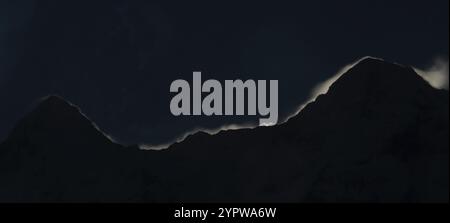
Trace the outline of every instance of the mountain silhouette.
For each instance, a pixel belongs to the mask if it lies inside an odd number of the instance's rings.
[[[5,201],[31,202],[44,201],[71,201],[75,202],[92,201],[111,201],[132,199],[128,193],[123,197],[121,191],[136,191],[137,183],[127,178],[137,172],[135,162],[131,162],[136,151],[127,150],[120,145],[113,142],[103,133],[87,118],[81,112],[77,107],[57,96],[50,96],[41,100],[40,104],[29,114],[21,120],[1,147],[0,152],[1,166],[0,170],[2,181],[0,188],[0,200]]]
[[[448,147],[448,91],[434,89],[409,67],[390,63],[377,59],[368,58],[359,62],[337,80],[330,88],[327,94],[322,95],[285,123],[276,126],[220,132],[214,135],[201,132],[194,134],[164,150],[158,151],[144,151],[135,146],[126,147],[116,143],[100,130],[75,106],[56,96],[47,97],[30,113],[19,122],[5,142],[0,145],[0,201],[25,202],[52,201],[79,202],[93,201],[102,202],[114,201],[129,202],[448,202]]]

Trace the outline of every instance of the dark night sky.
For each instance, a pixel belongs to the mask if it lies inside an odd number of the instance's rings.
[[[226,79],[279,79],[279,102],[281,119],[290,113],[307,98],[314,85],[334,74],[338,69],[363,56],[370,55],[401,63],[426,68],[438,57],[448,59],[449,19],[448,14],[449,0],[416,1],[412,0],[342,1],[299,1],[287,4],[276,1],[271,2],[233,3],[227,1],[181,2],[163,1],[90,1],[24,0],[16,1],[0,0],[0,139],[4,138],[16,121],[32,108],[37,99],[48,94],[59,94],[77,105],[107,133],[123,143],[158,143],[165,142],[191,129],[198,127],[214,128],[224,124],[248,122],[256,122],[258,118],[203,117],[173,117],[169,109],[169,103],[172,96],[169,92],[170,83],[176,79],[191,80],[193,71],[202,71],[203,78]]]

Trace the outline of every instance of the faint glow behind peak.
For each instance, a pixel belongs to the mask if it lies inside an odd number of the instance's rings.
[[[425,80],[432,86],[435,88],[440,89],[444,89],[448,90],[449,88],[449,63],[448,59],[438,58],[436,58],[433,63],[429,68],[425,69],[414,68],[415,71]]]
[[[343,67],[336,73],[329,78],[319,83],[313,87],[307,100],[299,106],[295,113],[289,116],[288,117],[285,122],[291,118],[297,115],[310,103],[314,102],[319,95],[328,93],[330,87],[344,74],[356,65],[366,59],[373,59],[385,61],[382,59],[374,57],[366,56],[351,63]],[[428,82],[433,87],[439,89],[448,89],[448,78],[449,76],[448,61],[441,58],[435,60],[430,68],[423,70],[416,68],[414,68],[416,72]],[[245,129],[252,129],[257,128],[257,125],[249,124],[239,125],[233,124],[231,125],[225,125],[219,128],[213,129],[195,129],[186,133],[174,141],[175,142],[155,146],[146,144],[141,144],[139,147],[144,150],[160,150],[169,148],[172,144],[181,142],[190,136],[200,132],[204,132],[213,135],[217,134],[222,131]],[[268,127],[277,125],[273,123],[262,123],[259,127]]]

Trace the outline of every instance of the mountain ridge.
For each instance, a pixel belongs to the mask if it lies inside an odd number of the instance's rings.
[[[216,134],[196,133],[164,150],[158,151],[142,151],[136,146],[126,147],[112,142],[76,107],[59,97],[49,97],[19,123],[7,141],[0,145],[0,177],[4,183],[0,184],[0,201],[53,201],[200,202],[448,202],[448,91],[436,90],[429,85],[410,68],[371,58],[362,60],[339,78],[330,88],[327,94],[318,96],[315,101],[307,105],[299,114],[280,125],[220,132]]]
[[[41,107],[45,107],[47,103],[48,104],[60,104],[59,109],[64,110],[70,110],[71,107],[80,117],[82,117],[91,123],[91,124],[97,131],[105,136],[109,140],[114,143],[118,143],[108,135],[95,124],[95,122],[90,119],[83,113],[79,107],[71,103],[67,100],[60,96],[56,95],[50,95],[40,99],[38,104],[34,110],[29,113],[30,114],[37,110]],[[348,79],[348,73],[352,73],[352,69],[357,68],[368,65],[372,69],[374,64],[379,65],[387,65],[393,67],[409,70],[417,80],[419,77],[427,87],[432,87],[427,82],[416,73],[412,67],[399,64],[395,63],[391,63],[379,58],[370,57],[363,58],[350,68],[346,73],[346,75],[343,75],[334,82],[330,87],[329,92],[335,90],[336,83],[343,81],[343,79]],[[307,105],[312,104],[316,102],[315,100],[322,98],[326,94],[318,95],[316,99]],[[197,133],[191,134],[188,138],[196,134],[200,134],[205,133],[211,135],[215,135],[202,131],[198,131]],[[442,92],[442,94],[448,93],[448,90],[438,89],[433,89]],[[294,119],[300,114],[296,114],[287,120]],[[258,128],[265,128],[268,126],[259,126]],[[236,129],[232,130],[224,130],[227,131],[236,131]],[[10,132],[14,133],[15,129]],[[179,143],[181,142],[175,142],[172,144]],[[282,125],[282,123],[278,125]],[[20,126],[20,120],[19,123]]]

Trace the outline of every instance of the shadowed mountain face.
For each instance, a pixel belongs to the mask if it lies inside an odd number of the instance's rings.
[[[8,138],[0,147],[0,201],[85,201],[228,202],[448,202],[448,170],[449,148],[448,91],[437,90],[431,87],[410,68],[374,59],[365,59],[356,65],[334,83],[327,94],[320,96],[297,115],[283,125],[247,130],[225,131],[215,135],[197,133],[163,151],[141,151],[134,147],[124,147],[111,141],[75,107],[58,97],[48,97],[17,125]]]
[[[60,98],[55,96],[50,96],[42,101],[33,112],[20,121],[0,150],[0,176],[1,180],[0,189],[0,201],[79,201],[111,201],[135,199],[132,193],[140,190],[134,187],[141,185],[133,175],[140,173],[137,163],[139,156],[134,156],[141,151],[128,150],[119,145],[112,142],[102,133],[97,129],[95,125],[82,114],[79,109]],[[128,191],[125,195],[122,191]]]

